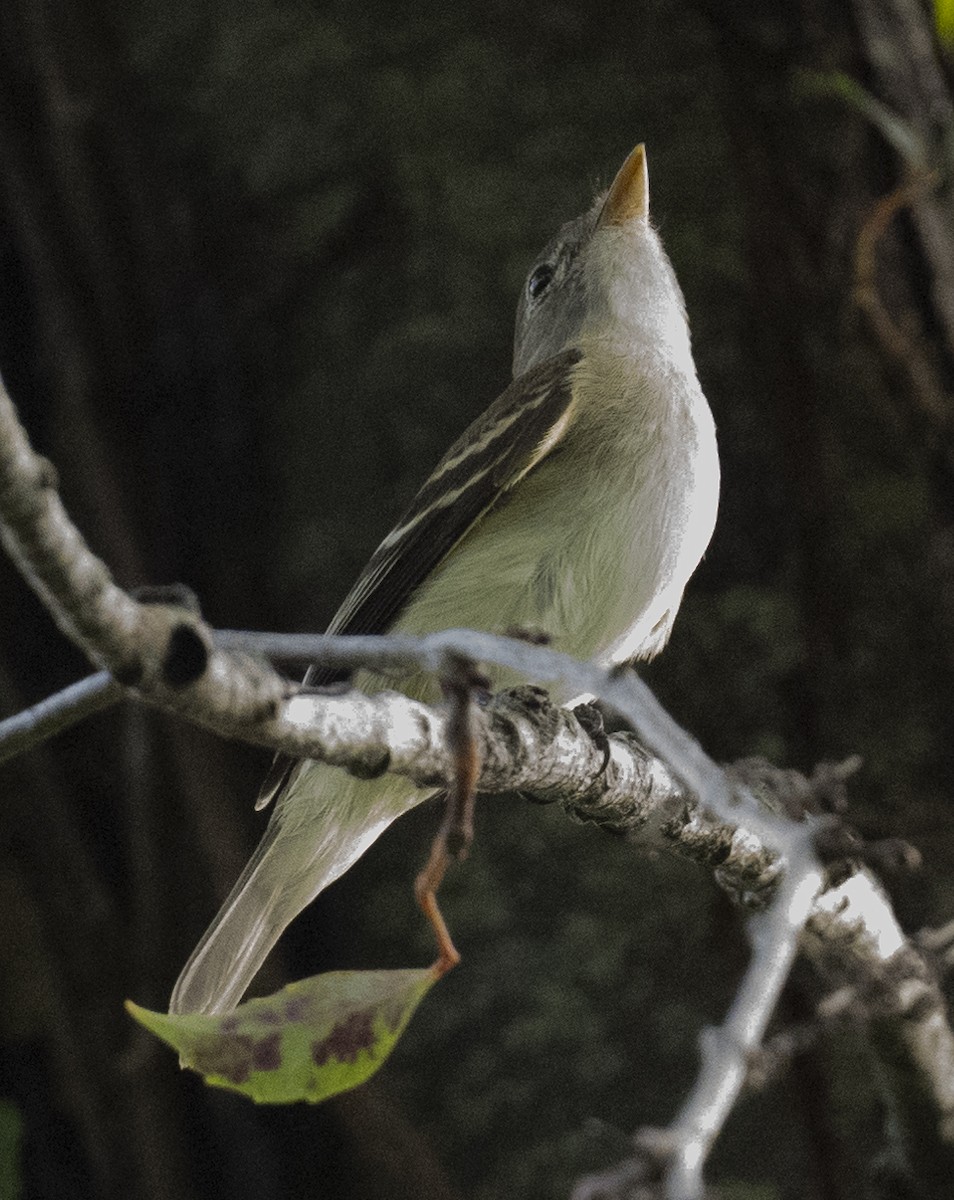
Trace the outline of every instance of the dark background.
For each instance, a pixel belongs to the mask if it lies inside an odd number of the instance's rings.
[[[515,296],[539,246],[607,182],[637,140],[648,143],[653,211],[686,293],[698,366],[719,427],[725,487],[716,539],[691,586],[670,648],[647,675],[666,702],[716,758],[763,754],[782,766],[862,754],[851,817],[868,836],[903,835],[922,850],[924,870],[888,881],[908,929],[951,918],[954,586],[952,213],[945,155],[951,131],[950,61],[935,43],[929,7],[912,0],[604,4],[549,0],[396,6],[257,0],[5,0],[0,9],[0,366],[36,446],[56,461],[67,507],[124,586],[182,581],[196,590],[211,623],[236,628],[318,630],[441,450],[507,383]],[[0,770],[0,1194],[29,1197],[236,1198],[565,1197],[575,1177],[621,1156],[633,1127],[670,1120],[693,1077],[697,1031],[723,1013],[746,957],[737,915],[697,868],[656,858],[516,799],[483,802],[473,857],[448,880],[446,907],[465,961],[428,999],[380,1078],[326,1107],[265,1110],[205,1088],[124,1016],[122,998],[162,1008],[179,969],[262,828],[251,804],[269,757],[127,705]],[[729,1197],[858,1197],[885,1121],[861,1033],[823,1037],[776,1086],[739,1106],[711,1167]],[[425,964],[433,951],[410,892],[438,814],[428,807],[408,817],[289,931],[261,987],[328,968]],[[86,671],[8,564],[0,563],[0,707],[11,713]],[[857,295],[875,205],[919,169],[939,174],[874,242],[875,291]],[[810,1012],[812,981],[790,986],[780,1021]]]

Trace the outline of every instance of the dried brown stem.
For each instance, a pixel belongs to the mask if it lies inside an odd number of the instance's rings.
[[[899,212],[913,205],[923,196],[938,185],[940,177],[937,171],[919,173],[877,201],[859,231],[855,245],[854,273],[855,277],[854,296],[856,302],[865,314],[883,348],[905,370],[919,406],[935,427],[946,430],[951,420],[951,400],[938,385],[938,374],[921,345],[921,340],[910,327],[913,318],[907,320],[908,328],[892,316],[885,305],[877,280],[877,249],[889,226]]]

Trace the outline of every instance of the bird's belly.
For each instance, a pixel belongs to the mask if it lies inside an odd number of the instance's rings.
[[[565,507],[552,493],[545,471],[523,482],[520,498],[491,512],[423,584],[395,625],[396,632],[425,633],[451,625],[499,633],[526,631],[544,634],[554,647],[582,659],[600,657],[636,630],[637,640],[650,638],[653,627],[667,609],[673,563],[658,534],[665,515],[654,511],[650,496],[624,493],[623,512],[607,507],[605,489],[595,487],[592,494],[576,494]],[[495,675],[498,687],[507,680]]]

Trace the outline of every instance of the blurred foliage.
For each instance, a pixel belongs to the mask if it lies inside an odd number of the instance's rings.
[[[948,44],[954,42],[954,4],[949,0],[935,0],[934,7],[936,29],[940,38]]]
[[[227,7],[208,0],[11,0],[0,9],[0,365],[36,442],[57,461],[68,506],[124,583],[186,581],[219,625],[311,629],[325,623],[366,557],[448,442],[507,382],[515,295],[538,247],[606,182],[636,140],[648,143],[654,214],[685,290],[699,371],[719,425],[725,489],[715,541],[687,596],[670,648],[646,673],[675,714],[721,759],[761,753],[784,766],[861,753],[853,817],[866,832],[912,838],[927,858],[921,877],[891,882],[909,926],[946,919],[954,908],[951,819],[954,520],[949,432],[917,406],[909,380],[852,302],[855,242],[874,205],[904,169],[859,109],[804,87],[807,75],[852,78],[905,121],[904,96],[880,94],[860,16],[875,5],[714,3],[647,0],[635,9],[558,0],[419,5],[408,15],[383,4],[257,0]],[[447,912],[466,960],[425,1003],[379,1079],[328,1108],[258,1112],[239,1099],[206,1091],[130,1032],[120,1001],[130,993],[157,1008],[258,834],[250,806],[267,757],[132,711],[96,720],[3,772],[0,833],[0,1090],[22,1113],[25,1195],[113,1197],[562,1197],[579,1174],[619,1157],[634,1126],[667,1121],[687,1092],[699,1027],[723,1013],[745,958],[743,934],[726,900],[688,864],[659,859],[513,799],[482,804],[475,853],[447,880]],[[713,1166],[728,1196],[849,1197],[877,1148],[882,1114],[864,1055],[828,1047],[734,1114]],[[409,888],[437,819],[432,807],[408,816],[291,929],[261,991],[322,968],[398,967],[433,954]],[[82,667],[7,565],[0,566],[0,695],[8,711],[76,676]],[[951,357],[917,225],[902,213],[879,248],[885,304],[923,334],[948,405]]]
[[[23,1132],[21,1115],[14,1104],[0,1100],[0,1195],[7,1200],[18,1200],[22,1196],[20,1158]]]

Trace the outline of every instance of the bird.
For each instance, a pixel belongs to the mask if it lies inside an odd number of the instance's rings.
[[[448,450],[354,583],[327,632],[425,634],[454,626],[499,633],[511,629],[543,630],[554,648],[608,665],[652,658],[666,645],[685,587],[709,544],[715,523],[720,482],[714,421],[697,376],[683,294],[649,215],[648,159],[641,143],[625,159],[609,188],[547,244],[528,273],[517,307],[512,382]],[[345,871],[396,818],[436,792],[392,775],[363,781],[325,763],[277,757],[258,802],[273,808],[258,848],[178,977],[169,1011],[221,1013],[234,1009],[282,931],[318,893]],[[429,702],[439,697],[435,682],[418,675],[387,683]],[[383,683],[360,671],[354,684],[374,690]],[[305,682],[318,685],[327,677],[312,667]]]

